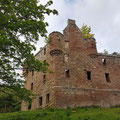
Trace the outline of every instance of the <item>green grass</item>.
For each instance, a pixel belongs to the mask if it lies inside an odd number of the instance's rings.
[[[20,111],[22,112],[6,113],[0,114],[0,120],[120,120],[120,108],[106,108],[94,107],[88,108],[90,107],[85,107],[83,108],[77,108],[75,109],[69,108],[65,110],[63,109],[53,109],[51,108],[47,109],[43,109],[28,111],[24,112]]]

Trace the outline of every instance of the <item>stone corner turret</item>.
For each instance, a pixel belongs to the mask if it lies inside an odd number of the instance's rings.
[[[62,33],[56,31],[54,32],[53,32],[49,35],[50,39],[50,54],[51,56],[55,55],[59,55],[62,54],[62,43],[61,43],[63,35],[62,34]]]

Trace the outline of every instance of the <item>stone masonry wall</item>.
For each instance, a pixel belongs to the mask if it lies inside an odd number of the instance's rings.
[[[45,76],[46,74],[45,82],[43,79],[44,73],[38,72],[34,72],[34,76],[31,72],[25,78],[27,82],[26,82],[25,86],[27,89],[31,89],[31,84],[32,82],[34,86],[32,92],[36,94],[37,94],[37,99],[34,100],[32,104],[32,108],[30,109],[33,109],[41,107],[51,107],[64,108],[68,107],[87,106],[95,105],[98,106],[104,106],[106,107],[118,105],[120,104],[119,98],[120,100],[120,73],[119,75],[120,67],[120,58],[119,56],[115,56],[99,54],[96,47],[96,42],[94,38],[88,39],[84,39],[84,38],[81,32],[73,20],[68,20],[68,24],[66,28],[64,29],[63,34],[58,32],[54,32],[50,34],[50,37],[51,41],[49,45],[45,46],[45,47],[47,51],[45,55],[44,54],[44,48],[36,55],[36,59],[42,60],[42,61],[46,60],[50,65],[50,69],[54,71],[54,74],[46,73]],[[28,110],[27,106],[24,102],[22,105],[22,110]],[[46,96],[49,92],[50,97],[49,99],[49,103],[46,104]],[[39,98],[40,97],[42,97],[42,104],[40,107]]]

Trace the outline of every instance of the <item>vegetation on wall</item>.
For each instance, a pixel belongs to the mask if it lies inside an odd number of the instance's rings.
[[[91,27],[89,26],[88,28],[88,26],[83,24],[81,28],[80,29],[85,39],[89,39],[94,37],[94,34],[91,33]]]

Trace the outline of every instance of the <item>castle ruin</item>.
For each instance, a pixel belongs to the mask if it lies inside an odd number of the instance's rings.
[[[51,32],[50,37],[51,42],[45,46],[37,53],[35,57],[40,60],[48,62],[50,64],[50,68],[55,74],[48,73],[44,73],[35,71],[34,72],[29,72],[25,77],[26,82],[24,87],[31,91],[37,95],[37,97],[30,106],[23,102],[21,108],[23,110],[34,109],[42,107],[42,108],[46,107],[63,108],[69,107],[88,106],[101,106],[106,107],[120,105],[120,76],[119,72],[120,68],[120,57],[116,55],[106,55],[98,53],[96,47],[96,43],[95,38],[88,39],[84,39],[83,35],[80,30],[76,25],[74,20],[68,20],[68,26],[64,29],[63,34],[59,32]]]

